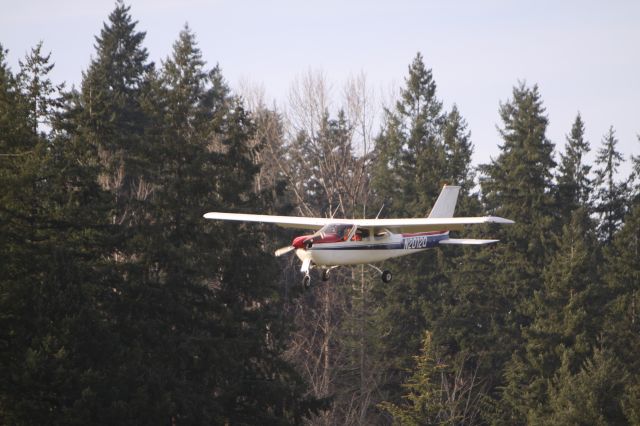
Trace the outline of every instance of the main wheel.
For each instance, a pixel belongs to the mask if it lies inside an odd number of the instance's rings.
[[[329,280],[329,270],[327,269],[323,269],[322,272],[322,281],[326,281],[325,282]]]
[[[386,270],[382,272],[381,277],[381,278],[384,283],[388,283],[391,282],[392,278],[392,274],[390,271]]]
[[[311,283],[311,278],[309,274],[306,274],[303,278],[302,282],[303,288],[307,289],[310,287]]]

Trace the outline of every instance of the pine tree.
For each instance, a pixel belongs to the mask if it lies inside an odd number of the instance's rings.
[[[64,86],[63,84],[55,86],[48,77],[48,75],[55,65],[50,63],[51,53],[45,56],[42,54],[42,41],[26,55],[24,62],[19,61],[21,69],[17,77],[18,83],[22,91],[26,96],[26,100],[28,104],[29,115],[29,119],[34,132],[40,131],[51,126],[50,118],[55,110],[59,105],[59,100],[51,96],[61,92]]]
[[[408,74],[394,109],[385,111],[383,129],[376,141],[373,156],[371,185],[374,198],[379,205],[384,205],[383,214],[392,217],[426,217],[440,191],[447,168],[445,158],[447,151],[445,147],[443,133],[446,117],[442,109],[442,103],[437,97],[432,71],[425,66],[422,55],[418,53],[409,67]],[[373,301],[379,308],[375,320],[377,329],[388,331],[381,336],[381,351],[379,356],[385,366],[387,381],[385,388],[394,398],[386,398],[391,402],[397,401],[411,354],[416,353],[420,346],[420,337],[417,331],[430,328],[428,321],[438,317],[445,279],[443,275],[444,255],[436,251],[427,251],[420,256],[389,261],[389,269],[397,271],[392,282],[384,286],[373,286]],[[448,150],[458,156],[457,169],[450,168],[451,174],[465,174],[463,145],[468,148],[463,120],[453,114],[449,122],[448,139]]]
[[[622,155],[616,148],[618,141],[615,136],[615,132],[612,126],[602,140],[603,145],[598,151],[595,163],[599,166],[596,170],[596,184],[597,190],[595,194],[595,212],[600,216],[600,223],[599,230],[600,236],[607,244],[611,242],[615,233],[619,228],[625,214],[625,204],[626,186],[624,182],[616,182],[615,176],[623,159]]]
[[[4,156],[11,159],[13,155],[19,155],[26,152],[35,145],[35,139],[32,132],[32,126],[25,128],[25,123],[28,123],[28,117],[26,120],[24,116],[29,114],[27,103],[20,91],[19,84],[16,78],[11,71],[6,63],[6,56],[8,51],[0,44],[0,96],[0,105],[2,113],[0,117],[0,123],[3,137],[0,141]],[[17,162],[13,159],[9,164],[14,164]]]
[[[142,45],[146,33],[136,30],[137,22],[132,19],[129,8],[119,0],[96,40],[96,56],[83,76],[81,91],[76,101],[81,114],[78,119],[82,124],[78,126],[95,149],[96,162],[102,165],[101,185],[116,195],[118,203],[114,221],[125,224],[139,223],[144,215],[139,204],[149,197],[153,189],[149,183],[152,177],[148,175],[150,159],[144,142],[145,130],[149,124],[149,118],[142,107],[143,99],[148,90],[149,76],[154,67],[153,63],[147,62],[148,52]]]
[[[376,141],[372,186],[375,195],[380,203],[385,202],[385,214],[396,217],[425,217],[439,193],[443,183],[462,185],[456,214],[475,215],[483,210],[474,192],[474,172],[470,164],[473,147],[465,121],[455,105],[449,113],[443,113],[441,101],[436,97],[436,85],[431,71],[426,68],[419,53],[410,66],[406,84],[394,109],[386,111],[383,130]],[[389,377],[387,388],[392,402],[397,397],[409,354],[417,350],[419,342],[416,330],[428,328],[447,331],[435,335],[438,344],[448,348],[447,356],[453,360],[464,345],[475,356],[488,341],[480,337],[481,342],[462,341],[468,323],[488,325],[491,319],[465,316],[473,309],[474,301],[466,298],[476,290],[483,277],[472,273],[465,274],[460,265],[464,265],[476,271],[485,269],[471,257],[477,255],[454,248],[427,252],[411,259],[401,259],[391,262],[393,271],[411,271],[408,273],[398,272],[390,285],[375,288],[375,297],[381,307],[377,320],[380,328],[389,330],[381,340],[382,351]]]
[[[549,413],[543,416],[537,416],[530,419],[530,423],[539,425],[552,424],[585,424],[594,425],[627,424],[621,397],[624,392],[624,384],[627,379],[628,374],[615,357],[603,349],[596,349],[591,357],[586,360],[580,370],[574,375],[564,362],[558,374],[554,378],[549,398]]]
[[[563,233],[558,242],[558,251],[544,272],[544,286],[534,295],[532,324],[523,330],[525,349],[523,353],[516,353],[507,368],[508,384],[507,392],[518,401],[519,410],[533,417],[544,415],[550,405],[548,384],[563,364],[570,372],[575,373],[590,355],[598,334],[603,295],[600,289],[597,266],[600,262],[594,226],[585,208],[580,208],[573,212],[571,222],[563,227]]]
[[[467,124],[455,105],[452,109],[446,116],[442,131],[443,139],[443,143],[445,150],[445,164],[446,170],[443,176],[443,180],[450,184],[461,186],[461,191],[456,208],[456,215],[461,216],[473,216],[480,213],[481,208],[477,194],[472,193],[475,183],[475,171],[472,166],[472,155],[474,150],[470,132],[467,128]]]
[[[632,169],[631,175],[628,180],[629,182],[630,197],[629,198],[629,205],[628,209],[631,210],[633,205],[640,200],[640,155],[638,156],[631,155]],[[637,142],[640,143],[640,135],[637,135]]]
[[[2,350],[2,374],[6,379],[0,389],[0,418],[11,424],[51,424],[96,423],[101,400],[94,395],[108,377],[102,367],[109,364],[114,346],[100,302],[111,295],[114,284],[112,271],[103,262],[109,251],[111,230],[106,222],[105,195],[98,186],[96,170],[88,164],[87,153],[82,144],[54,127],[55,138],[39,133],[34,118],[32,85],[22,85],[11,76],[1,57],[0,62],[0,124],[3,136],[1,179],[4,190],[1,202],[2,243],[0,247],[3,274],[0,281],[2,325],[7,341]],[[42,110],[41,120],[54,123],[50,110]],[[50,99],[41,93],[43,104]]]
[[[217,388],[219,395],[207,401],[195,412],[207,413],[219,404],[219,417],[233,423],[253,423],[276,422],[278,418],[291,422],[298,421],[304,413],[304,402],[301,396],[302,384],[292,368],[280,359],[285,328],[281,318],[281,303],[275,277],[275,265],[270,254],[265,252],[266,235],[261,231],[232,224],[208,223],[203,231],[201,213],[207,209],[221,208],[238,211],[262,211],[262,203],[253,193],[256,168],[250,142],[253,137],[254,125],[240,101],[231,95],[218,67],[207,71],[193,33],[185,26],[174,46],[173,55],[165,61],[160,77],[161,121],[165,126],[158,148],[166,160],[157,174],[161,177],[155,199],[160,218],[157,249],[149,248],[164,275],[160,283],[173,293],[174,302],[188,307],[199,300],[207,300],[185,318],[176,317],[191,328],[177,335],[190,340],[195,336],[209,336],[210,341],[197,339],[192,346],[183,348],[189,353],[197,352],[216,357],[216,366],[202,366],[199,374],[186,378],[182,386],[188,388],[197,383],[205,389]],[[192,394],[185,391],[185,395],[173,394],[182,405],[180,417],[185,418],[193,409],[188,402]],[[193,322],[194,316],[202,319],[197,328]],[[174,361],[181,360],[185,354],[177,353]],[[243,260],[248,258],[254,259],[249,266]]]
[[[639,329],[640,320],[638,307],[640,294],[638,288],[640,280],[640,207],[637,203],[626,217],[624,225],[605,250],[605,286],[607,297],[604,326],[604,343],[615,351],[617,356],[631,372],[636,372],[640,366],[634,353],[640,348]],[[631,383],[635,384],[640,383],[638,376],[634,374]]]
[[[617,232],[612,241],[604,250],[605,254],[603,265],[604,273],[604,284],[607,297],[603,325],[603,343],[609,346],[630,374],[625,383],[625,391],[619,396],[624,400],[625,412],[631,423],[636,425],[640,411],[640,398],[638,398],[640,386],[640,378],[637,373],[639,366],[636,354],[640,347],[639,330],[640,319],[638,306],[640,300],[639,286],[640,282],[640,206],[637,197],[632,204],[630,212],[626,215],[622,228]]]
[[[376,141],[373,186],[379,199],[385,201],[387,214],[397,215],[398,217],[419,215],[424,216],[440,191],[442,176],[445,176],[445,150],[442,140],[442,128],[445,118],[442,111],[442,103],[436,96],[436,86],[431,70],[426,68],[422,55],[418,53],[409,67],[409,72],[394,111],[387,110],[383,132]]]
[[[403,385],[407,392],[403,397],[405,401],[401,405],[385,402],[378,404],[380,408],[386,411],[392,416],[394,425],[414,425],[441,424],[442,420],[443,401],[443,391],[435,379],[446,366],[438,363],[433,345],[431,333],[427,332],[423,338],[420,355],[414,357],[415,366],[411,375]]]
[[[545,136],[548,121],[537,86],[529,88],[522,84],[513,89],[513,99],[501,105],[500,110],[503,126],[499,131],[505,143],[500,146],[500,155],[489,164],[481,165],[483,199],[490,213],[515,220],[516,224],[494,230],[503,243],[495,247],[492,255],[493,273],[489,282],[498,289],[493,316],[493,332],[502,343],[490,355],[496,372],[501,371],[507,361],[516,362],[521,356],[522,344],[521,329],[532,322],[531,300],[536,291],[541,289],[542,269],[554,251],[553,231],[556,226],[553,219],[555,212],[552,172],[555,165],[552,157],[553,145]],[[497,422],[523,422],[526,417],[526,408],[519,404],[520,395],[517,384],[529,378],[522,377],[516,365],[511,369],[518,374],[512,377],[506,376],[507,384],[499,402],[498,417],[491,420]],[[495,387],[503,379],[495,372],[490,379]]]
[[[443,129],[443,142],[446,152],[448,170],[445,175],[446,179],[450,179],[450,183],[467,187],[473,183],[473,175],[471,167],[471,159],[473,152],[473,147],[470,138],[470,133],[467,128],[467,124],[455,105],[452,109],[446,116]]]
[[[559,174],[557,178],[558,184],[558,205],[561,210],[561,215],[564,223],[568,223],[571,217],[571,213],[580,207],[590,207],[589,201],[592,183],[589,177],[591,166],[585,164],[585,156],[590,150],[589,143],[584,138],[585,127],[580,114],[578,114],[572,126],[571,133],[566,137],[567,141],[564,154],[560,154]]]
[[[543,263],[546,243],[549,236],[547,231],[553,228],[551,221],[555,207],[552,195],[554,189],[552,181],[552,171],[555,166],[552,156],[554,145],[547,139],[545,134],[548,122],[537,85],[529,89],[522,83],[513,89],[513,100],[500,106],[500,114],[504,127],[499,131],[505,143],[500,146],[500,155],[492,163],[480,166],[484,176],[481,180],[483,198],[490,212],[499,216],[513,218],[517,226],[505,227],[503,231],[509,235],[510,244],[514,244],[537,266]]]
[[[2,283],[3,329],[8,330],[12,351],[3,355],[3,372],[12,375],[0,398],[3,418],[12,423],[58,424],[259,423],[299,422],[311,407],[302,399],[303,383],[281,358],[284,332],[272,261],[263,251],[265,234],[205,223],[200,215],[215,205],[256,211],[258,203],[252,192],[255,170],[247,144],[253,127],[240,102],[231,96],[218,68],[204,73],[190,31],[183,33],[165,74],[157,74],[146,61],[146,51],[140,47],[144,34],[137,32],[126,7],[119,2],[98,40],[98,57],[85,75],[82,93],[69,92],[62,113],[54,120],[51,141],[35,134],[29,100],[5,67],[3,50],[0,74],[7,83],[1,117],[7,118],[6,158],[17,167],[3,169],[3,184],[16,189],[3,195],[3,224],[3,259],[11,273]],[[250,267],[240,259],[254,258]],[[16,243],[21,234],[27,243]]]

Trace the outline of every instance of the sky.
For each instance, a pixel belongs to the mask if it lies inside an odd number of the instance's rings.
[[[586,125],[586,136],[592,147],[591,161],[609,127],[613,126],[624,156],[640,155],[640,6],[640,1],[606,1],[408,0],[387,1],[343,0],[305,1],[261,0],[128,0],[133,18],[138,21],[138,30],[146,32],[145,46],[156,64],[169,55],[181,29],[188,22],[210,67],[218,63],[232,89],[244,82],[263,87],[268,101],[285,103],[292,81],[311,70],[324,73],[337,97],[346,78],[363,72],[380,97],[392,86],[402,86],[409,65],[419,51],[438,84],[438,96],[448,109],[455,103],[468,124],[475,147],[474,164],[486,163],[499,154],[499,105],[509,100],[513,87],[522,81],[529,85],[537,84],[550,122],[547,135],[560,152],[578,111]],[[94,52],[95,39],[116,3],[110,0],[23,0],[7,2],[0,17],[0,43],[9,50],[8,61],[14,72],[27,52],[41,40],[45,52],[51,51],[55,65],[52,80],[78,86]],[[629,162],[621,167],[621,177],[630,172]]]

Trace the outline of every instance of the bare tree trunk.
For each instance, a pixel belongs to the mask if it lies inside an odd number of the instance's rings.
[[[292,84],[283,122],[273,110],[269,120],[257,121],[259,127],[255,143],[261,147],[254,160],[263,166],[255,191],[262,191],[278,178],[286,181],[298,214],[309,216],[327,216],[336,213],[344,218],[362,217],[366,214],[369,190],[368,166],[373,145],[372,138],[376,110],[364,73],[349,80],[343,90],[342,114],[337,119],[329,118],[337,112],[332,110],[331,89],[322,72],[309,71]],[[311,424],[371,424],[377,384],[368,353],[370,281],[363,268],[349,270],[342,268],[331,274],[331,282],[316,286],[304,295],[298,303],[291,305],[297,328],[292,336],[286,356],[306,378],[311,385],[312,394],[317,397],[334,396],[334,405],[330,410],[311,420]],[[252,101],[257,112],[262,108],[259,93],[253,94]],[[266,108],[257,117],[266,117]]]

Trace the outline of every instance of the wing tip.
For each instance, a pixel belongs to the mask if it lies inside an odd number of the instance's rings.
[[[507,224],[515,224],[515,221],[508,219],[496,216],[486,216],[487,221],[492,223]]]

